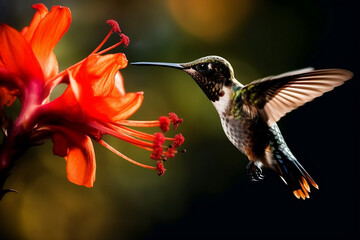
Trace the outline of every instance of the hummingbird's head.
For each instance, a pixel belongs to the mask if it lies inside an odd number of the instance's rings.
[[[200,87],[209,99],[214,102],[220,100],[218,99],[225,94],[224,87],[228,87],[231,86],[234,74],[233,69],[229,62],[225,59],[221,57],[217,56],[209,56],[200,58],[191,62],[178,64],[176,63],[168,63],[146,62],[137,62],[131,64],[138,65],[149,65],[169,67],[180,69],[188,73],[195,81]]]

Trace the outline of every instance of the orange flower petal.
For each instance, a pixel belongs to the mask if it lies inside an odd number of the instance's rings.
[[[79,88],[79,86],[75,83],[69,85],[65,90],[63,94],[59,97],[50,102],[46,105],[47,111],[60,116],[70,121],[73,121],[82,122],[86,121],[86,116],[84,116],[83,112],[77,98],[77,96]]]
[[[122,76],[117,69],[127,66],[127,61],[124,54],[109,54],[104,56],[94,55],[90,55],[81,66],[73,69],[69,73],[69,78],[71,87],[73,94],[81,107],[84,113],[93,118],[108,121],[118,121],[127,118],[137,111],[141,105],[143,100],[143,92],[125,94]]]
[[[126,93],[125,96],[121,96],[118,98],[113,97],[109,97],[104,99],[105,105],[107,109],[107,114],[110,119],[115,122],[129,118],[132,115],[139,109],[143,101],[143,94],[142,92],[138,92],[136,93]],[[98,109],[100,110],[99,106]]]
[[[125,95],[125,90],[123,80],[122,74],[121,76],[120,72],[117,72],[115,76],[115,84],[116,92],[120,94],[118,95]]]
[[[68,29],[70,25],[71,21],[71,14],[69,9],[65,7],[58,6],[54,6],[48,14],[40,21],[33,34],[30,44],[41,66],[44,73],[45,78],[50,78],[58,73],[58,64],[55,56],[52,52],[58,42],[64,34]]]
[[[95,159],[95,155],[93,145],[90,138],[86,135],[71,130],[63,127],[53,126],[52,128],[55,132],[52,139],[54,143],[54,153],[61,156],[65,155],[65,159],[67,162],[67,177],[70,182],[88,187],[92,187],[95,180],[96,164]]]
[[[96,168],[95,155],[93,147],[91,140],[88,136],[84,135],[83,134],[82,138],[78,138],[81,144],[79,147],[75,146],[71,147],[67,157],[64,158],[67,160],[67,176],[69,181],[79,185],[83,185],[87,187],[92,187],[95,180],[95,170]]]
[[[21,34],[23,34],[23,35],[28,42],[30,42],[37,27],[41,20],[45,17],[48,12],[48,10],[45,5],[40,3],[41,4],[34,4],[32,7],[38,11],[34,14],[34,15],[32,20],[29,26],[22,29]]]
[[[43,81],[43,74],[40,66],[31,48],[25,39],[18,31],[11,27],[5,24],[0,24],[0,60],[2,64],[6,69],[19,77],[25,84],[29,82],[27,81],[34,80]]]
[[[122,84],[115,85],[115,80],[119,80],[118,71],[120,68],[124,68],[127,64],[127,60],[124,54],[119,53],[117,54],[110,54],[102,56],[96,55],[90,55],[84,62],[80,68],[76,73],[72,72],[72,74],[78,83],[79,82],[82,86],[88,85],[91,87],[93,96],[104,96],[110,94],[110,93],[116,85],[117,88],[124,88]],[[124,92],[124,89],[118,89],[118,91]]]
[[[143,95],[140,91],[139,93],[128,93],[124,96],[118,98],[110,97],[95,97],[88,101],[87,104],[83,103],[82,106],[83,110],[90,116],[93,118],[108,121],[117,122],[121,120],[126,119],[136,112],[142,104],[143,100]]]
[[[131,93],[125,93],[122,77],[118,69],[127,66],[127,61],[124,54],[110,54],[103,56],[92,54],[82,64],[74,68],[68,70],[69,86],[61,96],[50,103],[55,111],[61,107],[65,118],[79,122],[86,122],[88,118],[96,119],[102,121],[108,121],[117,122],[125,119],[129,117],[137,111],[143,102],[143,92]]]

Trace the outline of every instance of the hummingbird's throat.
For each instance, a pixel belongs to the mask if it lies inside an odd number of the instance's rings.
[[[224,83],[207,78],[198,74],[195,70],[191,69],[187,69],[183,71],[185,71],[189,74],[191,75],[191,76],[196,82],[210,100],[213,102],[219,101],[220,97],[223,97],[225,93],[223,89],[224,87]]]
[[[218,83],[210,85],[208,84],[203,87],[200,86],[205,93],[208,98],[213,102],[219,101],[220,97],[223,97],[225,93],[223,90],[223,84],[221,83]]]

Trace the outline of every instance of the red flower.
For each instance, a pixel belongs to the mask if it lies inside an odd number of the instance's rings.
[[[103,55],[108,51],[122,44],[126,46],[130,43],[128,37],[122,33],[116,21],[112,20],[106,21],[112,28],[103,41],[88,57],[59,73],[57,60],[53,50],[57,43],[70,26],[71,18],[70,10],[65,7],[55,6],[49,12],[43,4],[37,4],[32,6],[37,10],[29,26],[25,28],[20,32],[5,24],[0,24],[0,81],[1,113],[0,117],[4,138],[0,151],[0,169],[1,179],[6,179],[5,175],[11,167],[14,161],[27,148],[40,143],[47,138],[51,138],[54,145],[53,150],[54,154],[64,157],[67,162],[67,173],[69,181],[92,188],[95,177],[95,155],[91,139],[95,140],[121,157],[137,165],[147,168],[157,170],[160,176],[166,171],[162,162],[176,153],[175,148],[182,144],[183,140],[179,140],[178,134],[175,138],[167,138],[162,133],[148,134],[135,130],[129,127],[159,127],[165,133],[172,122],[175,129],[182,121],[174,113],[170,113],[168,118],[163,116],[154,121],[143,121],[127,120],[130,116],[138,110],[143,100],[143,92],[126,93],[123,84],[123,78],[118,70],[127,67],[127,59],[123,53]],[[139,163],[124,155],[105,142],[102,138],[105,133],[128,142],[151,152],[150,156],[155,160],[155,167]],[[17,97],[22,102],[20,114],[16,120],[12,121],[7,118],[3,110],[5,106],[10,106]],[[52,101],[48,100],[50,93],[61,82],[69,85],[62,95]],[[120,41],[107,49],[99,51],[113,32],[120,36]],[[173,141],[170,154],[163,150],[165,141]]]

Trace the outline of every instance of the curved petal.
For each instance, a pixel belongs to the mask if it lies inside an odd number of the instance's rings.
[[[71,14],[69,9],[65,7],[58,6],[54,6],[48,14],[40,21],[33,34],[30,44],[42,68],[44,75],[46,79],[50,78],[58,73],[58,65],[57,61],[52,52],[58,42],[64,34],[68,29],[70,25],[71,21]]]
[[[124,95],[125,95],[125,90],[123,80],[122,74],[121,76],[120,72],[116,72],[118,73],[115,76],[115,86],[116,90],[121,96]]]
[[[64,156],[67,163],[67,177],[70,182],[88,187],[92,187],[95,180],[96,167],[95,156],[93,145],[90,138],[86,135],[71,130],[63,127],[53,126],[52,129],[55,130],[52,139],[54,143],[54,154]]]
[[[95,155],[93,147],[91,140],[88,136],[84,135],[83,134],[82,138],[77,138],[81,143],[80,147],[76,146],[72,146],[69,151],[69,154],[65,158],[67,161],[67,176],[69,181],[79,185],[83,185],[87,187],[92,187],[95,180],[95,170],[96,168]]]
[[[22,29],[21,34],[23,34],[23,35],[28,42],[30,42],[37,27],[41,20],[45,17],[48,12],[48,10],[44,4],[38,3],[40,4],[34,4],[32,7],[37,10],[37,11],[34,15],[32,20],[29,26]]]
[[[91,55],[85,60],[80,67],[69,70],[68,74],[69,82],[69,86],[62,95],[50,103],[59,113],[61,106],[64,110],[64,117],[72,121],[85,122],[89,118],[96,119],[102,121],[110,121],[117,122],[125,119],[129,117],[137,111],[143,102],[143,92],[131,93],[125,93],[122,77],[118,70],[121,67],[126,66],[127,62],[124,54],[114,54],[105,56]]]
[[[86,120],[86,115],[84,115],[82,108],[79,103],[77,99],[76,93],[74,93],[76,87],[71,86],[69,85],[66,89],[62,95],[50,102],[45,105],[42,106],[43,109],[46,109],[46,113],[47,112],[55,116],[55,115],[68,120],[71,121],[81,122],[85,122]]]
[[[122,77],[118,70],[126,66],[127,64],[127,60],[124,54],[120,53],[118,54],[110,54],[103,56],[95,55],[91,55],[83,62],[81,66],[70,70],[69,73],[69,79],[72,93],[76,100],[79,104],[84,114],[96,119],[108,121],[116,121],[121,120],[130,116],[141,106],[143,99],[143,92],[126,94],[125,91]]]
[[[121,92],[125,92],[121,83],[116,85],[115,80],[119,80],[117,76],[119,68],[124,68],[127,64],[127,60],[124,54],[119,53],[117,54],[108,54],[103,56],[95,55],[90,55],[84,62],[80,68],[73,75],[77,82],[83,86],[87,85],[91,86],[93,96],[104,96],[108,95],[112,91],[114,87],[121,88],[122,86]]]
[[[43,81],[43,74],[40,65],[31,48],[25,39],[18,31],[11,27],[5,24],[0,24],[0,59],[2,66],[20,78],[25,84],[29,82],[34,80]]]
[[[132,115],[139,109],[142,104],[143,100],[143,92],[138,92],[136,93],[127,93],[123,96],[119,96],[118,98],[114,97],[109,97],[104,99],[104,103],[105,103],[102,108],[98,107],[100,111],[106,112],[107,115],[110,120],[116,122],[129,118]],[[93,107],[97,108],[97,105]],[[106,106],[106,108],[103,107]]]
[[[136,112],[142,104],[143,100],[143,95],[142,91],[137,93],[128,93],[124,96],[120,96],[119,98],[109,97],[95,97],[88,101],[88,104],[82,106],[84,112],[89,116],[95,119],[116,122],[126,119]]]

